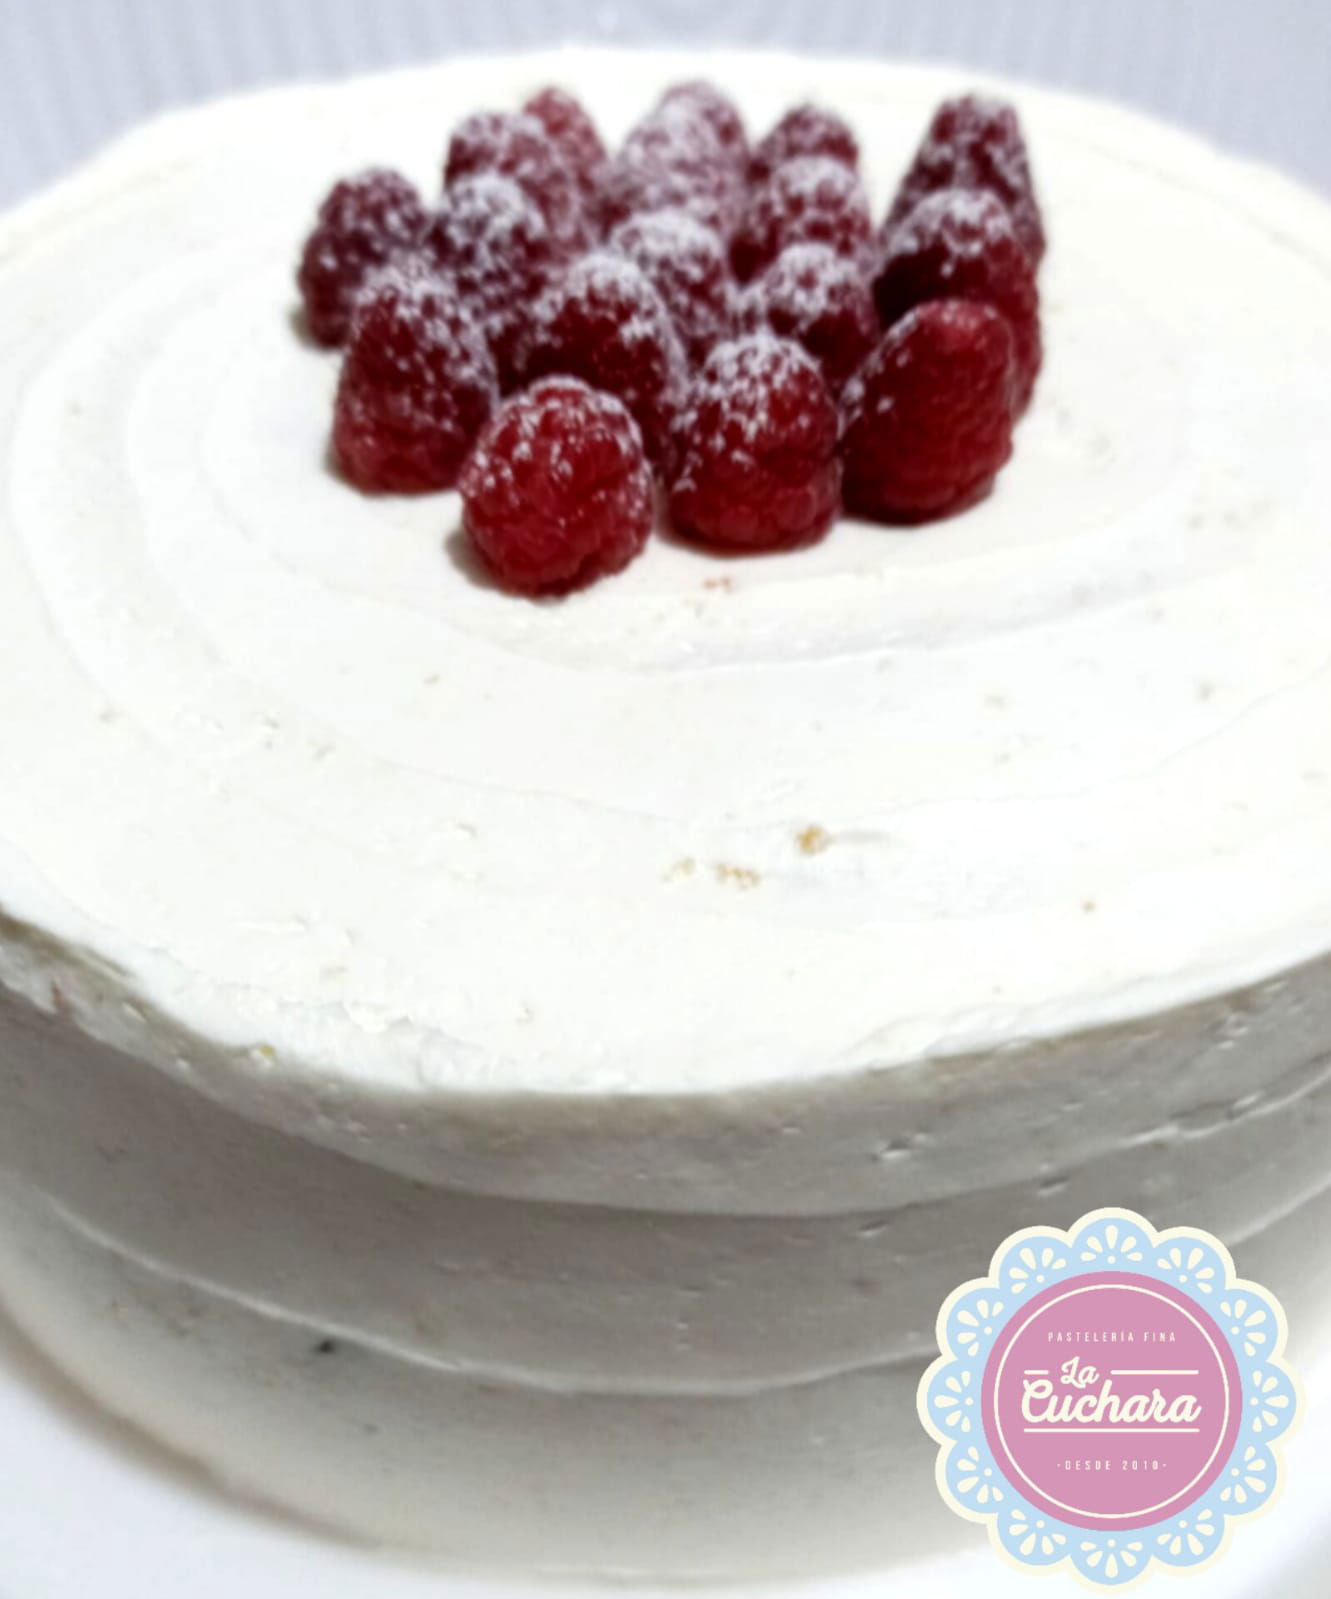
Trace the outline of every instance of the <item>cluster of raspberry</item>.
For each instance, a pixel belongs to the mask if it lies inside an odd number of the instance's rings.
[[[985,495],[1011,454],[1013,429],[1030,399],[1042,358],[1037,275],[1046,241],[1021,128],[1010,105],[970,95],[940,105],[880,227],[872,220],[855,133],[838,114],[807,104],[791,110],[752,148],[735,104],[713,84],[694,82],[670,88],[611,156],[582,104],[559,88],[541,90],[518,112],[479,112],[457,125],[448,148],[442,197],[432,208],[402,175],[378,168],[339,183],[323,202],[298,275],[310,334],[322,344],[345,347],[332,436],[345,476],[364,490],[413,494],[458,487],[473,546],[500,586],[529,595],[560,594],[622,569],[647,542],[660,496],[678,535],[730,553],[789,549],[820,539],[841,513],[906,525],[953,513]]]

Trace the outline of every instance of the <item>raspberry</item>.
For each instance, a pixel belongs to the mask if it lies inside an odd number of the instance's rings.
[[[653,521],[653,486],[639,431],[624,405],[571,378],[550,378],[506,402],[482,435],[461,476],[464,525],[484,563],[502,585],[525,595],[564,592],[620,570],[642,550]]]
[[[574,376],[623,400],[640,427],[651,459],[663,460],[686,371],[686,357],[666,306],[648,279],[633,262],[606,250],[585,255],[552,284],[536,309],[526,361],[527,380],[554,374]]]
[[[322,345],[342,345],[349,330],[355,298],[371,271],[419,243],[427,227],[427,211],[415,187],[398,173],[384,169],[374,169],[338,183],[326,197],[304,248],[297,278],[310,334]]]
[[[667,90],[658,103],[658,108],[680,107],[709,128],[724,158],[732,164],[737,175],[741,177],[745,174],[749,159],[747,133],[741,116],[733,101],[715,85],[703,80],[695,80],[678,84]]]
[[[974,96],[968,96],[942,102],[901,184],[888,217],[887,230],[897,227],[926,195],[945,188],[977,189],[993,193],[1010,211],[1019,238],[1037,267],[1047,246],[1043,223],[1031,176],[1026,146],[1015,110],[1005,102]]]
[[[596,126],[582,104],[575,97],[551,85],[527,100],[524,111],[540,122],[572,173],[581,192],[585,207],[590,207],[596,199],[601,174],[607,159],[607,152]]]
[[[691,361],[700,362],[715,344],[731,332],[733,283],[724,245],[716,233],[682,210],[668,210],[631,217],[619,224],[609,238],[608,247],[634,261],[657,290],[673,318]]]
[[[748,332],[765,327],[802,345],[821,365],[830,387],[838,392],[866,358],[878,340],[880,328],[870,287],[857,265],[821,243],[790,246],[746,291],[740,317]]]
[[[670,209],[684,209],[703,225],[727,238],[733,229],[738,207],[726,184],[718,184],[684,167],[673,167],[653,158],[638,159],[624,152],[608,165],[601,191],[600,216],[602,226],[607,234],[629,217]]]
[[[766,182],[780,165],[802,156],[823,156],[839,161],[852,170],[858,170],[860,154],[857,138],[846,122],[836,114],[811,104],[805,104],[788,111],[755,148],[749,172],[750,181],[755,184]]]
[[[423,260],[411,259],[382,268],[367,284],[357,305],[336,400],[333,444],[349,480],[365,490],[410,493],[451,487],[474,438],[498,400],[495,370],[483,334],[451,283]]]
[[[949,189],[925,197],[890,236],[873,289],[880,317],[886,327],[916,305],[930,299],[957,298],[985,301],[1005,316],[1012,328],[1016,344],[1019,408],[1028,404],[1042,360],[1039,300],[1034,267],[1019,241],[1010,215],[998,198],[984,191]]]
[[[515,182],[496,173],[484,172],[457,181],[447,189],[427,235],[428,247],[480,321],[494,355],[502,386],[512,388],[532,307],[545,286],[554,264],[554,250],[544,218],[534,203]]]
[[[679,465],[671,490],[671,514],[679,531],[704,543],[738,551],[780,550],[813,541],[830,527],[839,509],[840,466],[837,457],[837,412],[818,365],[799,346],[766,332],[718,345],[696,377],[679,424]]]
[[[498,173],[515,181],[541,209],[557,249],[571,255],[589,243],[590,236],[576,177],[542,123],[534,116],[523,113],[483,112],[466,117],[455,129],[449,147],[445,171],[446,188],[462,178],[484,171]]]
[[[870,242],[871,228],[867,199],[857,173],[831,157],[807,156],[781,164],[768,181],[752,191],[732,247],[732,263],[738,277],[745,282],[766,268],[785,248],[796,243],[823,242],[850,258],[861,258]]]
[[[1010,326],[994,308],[975,301],[937,300],[918,306],[893,326],[847,391],[843,403],[846,508],[865,517],[893,522],[916,522],[961,509],[983,496],[1010,455],[1014,417],[1015,344]]]
[[[743,203],[743,176],[719,139],[711,119],[699,113],[686,97],[668,98],[633,128],[615,160],[607,168],[602,185],[601,220],[607,233],[632,214],[682,208],[727,239],[733,230]]]

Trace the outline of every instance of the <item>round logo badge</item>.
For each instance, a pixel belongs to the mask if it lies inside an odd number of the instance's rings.
[[[1297,1379],[1283,1358],[1286,1330],[1282,1308],[1264,1288],[1236,1278],[1230,1256],[1218,1239],[1192,1228],[1159,1233],[1140,1216],[1125,1210],[1101,1210],[1083,1217],[1070,1231],[1028,1229],[1007,1240],[994,1257],[988,1277],[965,1284],[946,1301],[938,1320],[939,1355],[918,1389],[921,1421],[940,1446],[938,1480],[943,1497],[962,1517],[987,1523],[996,1548],[1020,1565],[1046,1567],[1066,1562],[1095,1586],[1124,1586],[1142,1579],[1154,1562],[1177,1567],[1199,1567],[1221,1552],[1229,1521],[1267,1508],[1277,1493],[1281,1464],[1278,1443],[1294,1422],[1298,1407]]]

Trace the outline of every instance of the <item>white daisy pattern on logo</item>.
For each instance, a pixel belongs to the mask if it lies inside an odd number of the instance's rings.
[[[1233,1338],[1241,1338],[1244,1353],[1250,1357],[1256,1355],[1269,1343],[1274,1331],[1271,1315],[1262,1301],[1243,1295],[1221,1300],[1219,1307],[1222,1316],[1232,1324],[1227,1328]]]
[[[969,1446],[963,1451],[955,1451],[949,1462],[953,1492],[968,1504],[982,1510],[1002,1504],[1008,1496],[1001,1474],[991,1460],[984,1458],[974,1446]]]
[[[1156,1540],[1161,1556],[1176,1563],[1193,1564],[1208,1553],[1217,1542],[1220,1529],[1213,1511],[1207,1508],[1194,1515],[1181,1517],[1157,1535]]]
[[[1047,1568],[1066,1563],[1096,1587],[1115,1588],[1139,1581],[1154,1563],[1179,1567],[1203,1566],[1223,1548],[1227,1523],[1266,1508],[1278,1490],[1281,1466],[1278,1442],[1294,1423],[1298,1409],[1298,1383],[1283,1358],[1285,1323],[1279,1304],[1260,1286],[1238,1279],[1225,1247],[1204,1232],[1176,1228],[1160,1234],[1144,1218],[1125,1210],[1103,1210],[1082,1218],[1069,1232],[1033,1228],[1008,1240],[993,1258],[988,1276],[963,1285],[946,1301],[938,1323],[939,1354],[920,1384],[920,1416],[943,1455],[938,1485],[956,1513],[987,1526],[993,1545],[1017,1564]],[[1101,1532],[1058,1519],[1031,1501],[1002,1469],[987,1436],[983,1391],[987,1361],[1010,1321],[1031,1302],[1061,1285],[1104,1272],[1128,1274],[1166,1284],[1206,1308],[1234,1358],[1242,1383],[1242,1411],[1236,1441],[1218,1476],[1199,1496],[1151,1526]]]
[[[1085,1264],[1093,1264],[1108,1269],[1130,1265],[1136,1266],[1143,1260],[1142,1241],[1138,1233],[1120,1226],[1117,1222],[1107,1221],[1098,1228],[1089,1229],[1082,1239],[1078,1258]]]
[[[973,1306],[964,1306],[958,1309],[955,1319],[956,1323],[955,1343],[959,1349],[973,1358],[982,1354],[992,1342],[995,1330],[995,1323],[1004,1309],[1002,1301],[984,1296],[976,1300]]]
[[[1013,1547],[1023,1563],[1035,1565],[1049,1565],[1065,1557],[1069,1540],[1068,1532],[1062,1525],[1023,1507],[1019,1506],[1012,1509],[1003,1520],[1003,1540]]]
[[[1111,1536],[1101,1541],[1083,1540],[1079,1543],[1077,1552],[1081,1557],[1080,1563],[1088,1573],[1093,1573],[1108,1586],[1135,1580],[1144,1568],[1146,1560],[1145,1546],[1141,1540]]]
[[[1045,1243],[1036,1241],[1021,1248],[1007,1266],[1006,1279],[1010,1294],[1018,1294],[1042,1287],[1055,1279],[1055,1275],[1063,1271],[1068,1264],[1065,1251],[1060,1250],[1056,1241]]]
[[[1244,1447],[1241,1457],[1228,1470],[1227,1479],[1219,1493],[1222,1504],[1244,1507],[1254,1500],[1265,1500],[1273,1486],[1274,1464],[1268,1450],[1253,1444]]]
[[[957,1435],[965,1435],[971,1433],[975,1420],[976,1395],[973,1390],[972,1370],[962,1369],[945,1377],[932,1401],[932,1407],[944,1428]]]
[[[1178,1244],[1167,1250],[1157,1262],[1157,1266],[1167,1279],[1181,1287],[1189,1288],[1205,1296],[1213,1293],[1218,1283],[1224,1283],[1224,1273],[1218,1262],[1212,1258],[1214,1251],[1207,1249],[1204,1244],[1197,1242],[1189,1246]]]
[[[1251,1413],[1250,1424],[1253,1436],[1277,1435],[1287,1427],[1295,1405],[1295,1395],[1293,1386],[1287,1374],[1277,1369],[1259,1367],[1253,1372],[1252,1389],[1248,1402]]]

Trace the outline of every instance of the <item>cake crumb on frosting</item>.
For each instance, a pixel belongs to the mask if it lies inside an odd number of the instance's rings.
[[[832,838],[824,828],[817,824],[810,824],[796,835],[797,845],[804,855],[815,855],[823,852],[831,846]]]
[[[761,875],[756,869],[725,863],[717,863],[715,869],[718,881],[745,890],[757,887],[762,881]]]

